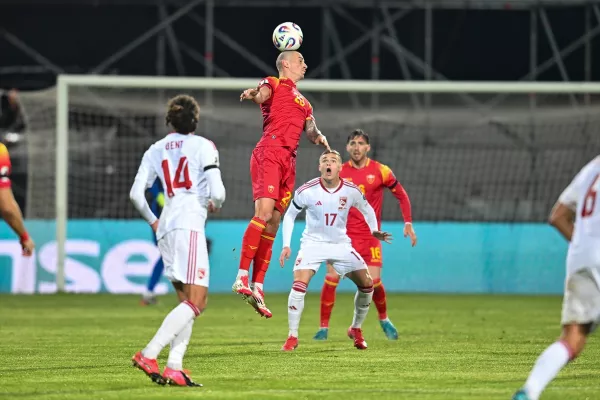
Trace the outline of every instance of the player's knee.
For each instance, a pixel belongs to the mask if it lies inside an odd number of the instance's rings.
[[[561,341],[568,351],[569,351],[570,359],[573,359],[579,356],[583,350],[586,344],[587,340],[587,335],[590,329],[591,324],[586,325],[577,325],[569,326],[564,332],[561,338]]]
[[[255,208],[255,217],[257,217],[268,223],[272,220],[275,208],[274,201],[273,199],[262,198],[258,199]]]
[[[363,279],[362,283],[358,288],[361,292],[366,293],[368,293],[373,292],[374,288],[373,287],[373,282],[372,277],[368,276]]]
[[[374,290],[372,285],[367,285],[363,286],[358,286],[358,289],[360,292],[368,294],[368,293],[372,293],[373,291]]]
[[[273,216],[273,212],[271,211],[269,211],[259,210],[256,216],[262,220],[268,223],[270,223]]]
[[[329,270],[329,264],[328,266],[328,270],[325,276],[325,280],[328,282],[333,283],[339,283],[340,279],[339,275],[331,268],[332,271]]]
[[[280,224],[280,218],[276,218],[274,214],[271,219],[267,224],[265,231],[274,235],[276,234],[279,228]]]
[[[187,300],[192,304],[198,309],[199,313],[202,313],[206,307],[207,303],[207,292],[206,288],[199,286],[194,285],[191,290]]]

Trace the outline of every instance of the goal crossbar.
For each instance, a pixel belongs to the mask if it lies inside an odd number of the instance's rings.
[[[375,93],[495,93],[525,94],[530,93],[554,93],[583,94],[600,93],[600,83],[584,82],[543,82],[517,81],[513,82],[493,81],[435,81],[339,80],[308,79],[301,82],[302,90],[313,92],[342,92]],[[247,78],[172,77],[134,76],[78,75],[59,75],[57,84],[59,88],[63,86],[71,86],[125,88],[144,88],[163,89],[176,88],[237,91],[256,86],[259,79]]]

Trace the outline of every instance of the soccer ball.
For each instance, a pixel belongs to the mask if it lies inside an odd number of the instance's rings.
[[[274,46],[280,51],[286,51],[295,50],[299,49],[302,43],[303,38],[303,34],[301,28],[296,24],[292,22],[284,22],[276,27],[274,31],[272,37]]]

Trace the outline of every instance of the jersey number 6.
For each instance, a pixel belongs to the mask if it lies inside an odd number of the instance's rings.
[[[600,174],[595,177],[586,194],[583,205],[581,213],[581,217],[584,218],[589,216],[593,214],[596,203],[597,192],[598,188],[597,187],[599,182]]]
[[[163,172],[166,185],[166,191],[169,198],[173,197],[174,195],[173,189],[182,188],[188,189],[188,190],[192,187],[192,183],[190,179],[189,174],[188,166],[186,157],[182,157],[179,161],[175,174],[174,178],[175,179],[171,180],[171,176],[169,168],[169,163],[167,159],[163,160],[161,164]]]

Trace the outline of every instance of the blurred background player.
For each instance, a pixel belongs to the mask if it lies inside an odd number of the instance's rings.
[[[164,267],[162,257],[159,257],[153,268],[152,274],[148,282],[146,291],[143,295],[141,302],[142,305],[150,305],[156,303],[156,297],[154,290],[162,275]],[[165,202],[164,192],[159,179],[156,179],[154,183],[147,192],[149,196],[150,208],[154,215],[159,219]],[[159,245],[154,230],[152,233],[156,245]]]
[[[11,182],[10,178],[11,170],[11,163],[9,153],[5,145],[0,142],[0,212],[3,219],[17,235],[23,251],[23,256],[31,256],[35,246],[33,241],[30,237],[25,227],[21,210],[14,197],[11,187]]]
[[[188,372],[183,370],[183,358],[191,337],[194,321],[203,312],[207,301],[209,278],[209,264],[205,236],[205,225],[208,211],[217,212],[226,198],[219,168],[219,154],[213,142],[194,134],[199,120],[199,106],[191,96],[179,95],[169,101],[166,121],[175,131],[152,145],[144,155],[130,192],[130,197],[135,206],[157,235],[159,249],[165,265],[165,275],[172,281],[180,302],[166,317],[155,335],[143,350],[136,353],[132,359],[133,365],[145,372],[155,383],[182,386],[201,386],[191,380]],[[154,183],[158,176],[167,195],[160,222],[147,204],[145,190]],[[156,358],[167,344],[171,345],[166,367],[161,375]]]
[[[405,223],[404,230],[404,236],[410,236],[412,246],[416,246],[417,238],[412,225],[411,204],[408,195],[389,167],[369,158],[370,142],[369,135],[360,129],[356,129],[348,136],[346,149],[350,156],[350,160],[343,165],[340,175],[344,180],[351,182],[359,187],[376,213],[378,228],[381,229],[381,217],[383,201],[384,188],[388,188],[398,200]],[[374,287],[373,300],[377,309],[381,326],[388,339],[395,340],[399,337],[397,330],[389,319],[387,313],[386,296],[381,277],[382,259],[381,242],[371,235],[371,230],[359,212],[355,209],[350,211],[348,219],[347,232],[352,241],[352,245],[367,263]],[[321,305],[320,328],[313,338],[317,340],[326,340],[328,335],[328,329],[331,313],[335,302],[336,292],[340,277],[329,262],[321,295]]]
[[[264,279],[271,259],[273,243],[283,214],[291,199],[295,184],[296,166],[296,154],[302,131],[305,131],[310,141],[330,149],[325,136],[321,134],[316,125],[311,104],[296,88],[296,83],[304,78],[307,67],[301,54],[296,51],[284,51],[277,57],[276,64],[280,78],[268,77],[260,82],[257,88],[247,89],[240,95],[240,101],[251,100],[260,106],[263,117],[263,135],[251,154],[250,169],[255,207],[255,213],[243,236],[238,274],[232,288],[233,292],[240,294],[262,316],[269,318],[273,315],[265,304],[263,288]],[[249,268],[253,264],[251,285],[249,281]]]
[[[348,276],[357,286],[354,304],[354,317],[350,328],[355,348],[360,349],[367,349],[367,344],[362,334],[361,326],[367,315],[373,292],[373,281],[369,275],[367,265],[353,247],[346,233],[346,226],[349,212],[353,206],[362,214],[362,218],[366,220],[370,235],[377,240],[391,241],[391,235],[379,231],[375,212],[357,186],[341,179],[339,174],[342,166],[341,155],[336,151],[326,151],[320,156],[319,169],[321,176],[306,183],[297,190],[292,201],[292,205],[285,215],[283,225],[283,248],[280,258],[281,267],[291,254],[290,245],[295,218],[302,210],[306,208],[306,227],[302,235],[301,244],[294,267],[294,280],[288,302],[289,334],[282,351],[293,351],[298,345],[298,331],[299,323],[304,306],[304,299],[308,284],[323,262],[330,260],[336,272],[341,276]]]
[[[560,196],[550,216],[550,223],[570,242],[566,262],[566,281],[561,320],[562,334],[559,340],[547,348],[538,358],[523,388],[514,395],[513,400],[537,400],[546,387],[567,364],[578,356],[584,348],[587,338],[597,327],[600,322],[600,212],[597,195],[600,190],[600,156],[598,156],[582,169]]]

